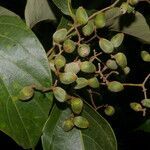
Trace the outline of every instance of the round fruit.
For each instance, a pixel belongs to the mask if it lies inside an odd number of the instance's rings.
[[[68,119],[63,122],[63,127],[62,127],[65,132],[66,130],[66,132],[71,130],[74,126],[73,119]]]
[[[144,107],[150,108],[150,99],[143,99],[141,102]]]
[[[116,35],[112,37],[111,41],[114,47],[117,48],[122,44],[124,38],[124,34],[123,33],[120,33],[116,34]]]
[[[65,65],[65,67],[64,71],[67,72],[72,72],[76,74],[80,71],[80,63],[82,62],[79,61],[75,61],[77,62],[72,62]]]
[[[108,54],[113,52],[114,50],[113,44],[108,40],[103,38],[100,38],[99,43],[99,45],[103,52],[108,53]]]
[[[19,93],[19,94],[18,98],[23,101],[26,100],[30,99],[33,95],[34,93],[34,88],[33,90],[32,86],[27,86],[23,87],[23,88]]]
[[[114,107],[109,105],[109,106],[106,107],[104,111],[104,112],[107,116],[111,116],[114,115],[115,111],[115,108]]]
[[[57,69],[59,69],[65,66],[66,62],[66,60],[64,56],[62,55],[57,55],[54,60],[54,63]]]
[[[106,66],[110,69],[115,70],[119,67],[118,66],[115,60],[109,59],[108,61],[107,59]]]
[[[93,88],[99,88],[100,84],[97,78],[95,77],[92,78],[88,80],[88,85]]]
[[[67,85],[73,83],[75,80],[76,82],[77,76],[75,73],[71,72],[64,72],[66,73],[61,73],[59,76],[60,82]]]
[[[59,102],[63,102],[67,100],[67,94],[65,90],[60,87],[54,87],[53,89],[53,93],[55,97]]]
[[[135,5],[140,1],[138,0],[129,0],[129,4],[134,5]]]
[[[102,13],[104,12],[100,13],[96,16],[94,21],[95,23],[96,28],[101,28],[105,27],[106,23],[106,18],[104,13]]]
[[[125,55],[126,54],[124,54],[120,52],[118,53],[114,56],[114,57],[117,63],[121,68],[125,68],[127,65],[127,59]]]
[[[90,21],[86,24],[88,25],[86,25],[82,28],[82,32],[84,36],[90,36],[94,31],[94,27],[95,29],[93,21]]]
[[[143,61],[148,62],[150,62],[150,54],[146,51],[141,51],[141,56],[143,60]]]
[[[88,21],[88,16],[85,9],[83,7],[79,7],[76,12],[76,21],[81,25],[83,25],[87,23]]]
[[[130,73],[130,69],[127,65],[127,67],[123,68],[123,70],[126,76],[127,75]]]
[[[131,102],[133,103],[130,103],[131,110],[132,108],[134,111],[138,111],[137,112],[142,110],[142,108],[141,104],[140,104],[136,102]]]
[[[83,106],[83,101],[79,98],[73,98],[72,100],[71,98],[70,105],[71,103],[71,108],[74,114],[80,114],[82,110]]]
[[[117,81],[111,81],[113,82],[108,82],[107,87],[108,85],[108,90],[110,90],[112,92],[119,92],[123,90],[124,88],[123,84]]]
[[[78,52],[79,56],[84,57],[88,56],[90,53],[90,49],[89,45],[85,44],[80,44],[78,48]]]
[[[89,127],[89,123],[87,119],[81,116],[78,116],[74,118],[74,125],[79,128],[84,128],[82,129],[87,128]]]
[[[88,84],[88,80],[84,78],[80,77],[79,79],[78,77],[76,81],[77,85],[73,88],[76,89],[80,89],[86,87]]]
[[[94,73],[96,71],[96,67],[95,66],[92,62],[88,61],[83,61],[85,62],[81,62],[81,71],[87,73]]]
[[[76,43],[73,41],[69,39],[68,39],[64,41],[63,45],[63,49],[66,53],[70,53],[74,52],[74,51],[76,47]]]
[[[53,38],[54,42],[59,43],[63,42],[66,38],[67,34],[67,29],[63,28],[64,29],[60,29],[56,31],[53,35]]]

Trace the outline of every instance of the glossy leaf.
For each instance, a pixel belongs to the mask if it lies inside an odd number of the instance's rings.
[[[49,5],[47,0],[27,0],[27,3],[25,9],[25,16],[26,24],[30,27],[32,28],[34,25],[41,21],[46,20],[56,20],[55,16],[52,11]]]
[[[29,28],[27,28],[23,22],[19,18],[15,17],[5,16],[0,16],[0,130],[9,136],[18,143],[17,144],[27,149],[34,147],[37,143],[41,134],[43,126],[48,117],[49,111],[52,105],[52,94],[43,94],[39,92],[35,91],[34,97],[28,101],[20,101],[18,98],[19,92],[26,86],[33,84],[40,86],[49,87],[51,84],[51,74],[49,69],[48,64],[47,58],[44,50],[42,46],[36,37]]]
[[[120,10],[120,9],[116,7],[116,8],[111,9],[107,11],[106,10],[107,26],[109,26],[110,30],[115,31],[122,32],[126,34],[128,34],[137,38],[147,43],[150,43],[150,29],[143,15],[137,11],[136,10],[135,14],[121,15]]]
[[[71,113],[69,109],[63,110],[62,110],[55,106],[54,107],[46,124],[43,130],[42,140],[43,148],[45,150],[96,150],[115,150],[117,149],[116,140],[113,132],[109,124],[96,112],[90,107],[86,104],[83,111],[82,116],[86,118],[89,122],[90,124],[89,128],[82,130],[75,128],[68,132],[66,132],[62,129],[62,125],[65,119],[67,119]]]

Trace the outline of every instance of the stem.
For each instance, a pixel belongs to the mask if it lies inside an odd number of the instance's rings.
[[[89,20],[93,18],[100,13],[112,8],[121,0],[116,0],[113,4],[108,7],[105,8],[99,11],[98,11],[89,17]]]
[[[124,87],[125,86],[131,86],[138,87],[142,87],[143,85],[144,84],[140,84],[128,83],[122,83]]]

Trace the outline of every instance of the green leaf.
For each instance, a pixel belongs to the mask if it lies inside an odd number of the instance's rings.
[[[18,15],[11,11],[1,6],[0,7],[0,16],[13,16],[20,17]]]
[[[56,20],[55,16],[52,11],[47,1],[48,0],[27,0],[27,3],[25,9],[25,16],[26,24],[31,28],[36,24],[41,21],[46,20]]]
[[[88,119],[88,120],[90,124],[89,128],[88,128],[84,130],[80,130],[76,128],[74,128],[70,131],[69,132],[65,132],[62,128],[63,121],[69,117],[70,113],[71,113],[69,109],[63,110],[62,110],[55,106],[54,107],[46,124],[43,130],[42,140],[43,148],[45,150],[96,150],[116,150],[117,148],[116,140],[113,132],[110,126],[106,120],[99,115],[99,114],[86,104],[83,111],[82,116]]]
[[[37,143],[40,137],[42,130],[44,124],[48,117],[49,111],[52,106],[52,94],[43,94],[39,92],[35,91],[34,97],[29,101],[23,102],[18,99],[18,95],[22,88],[29,85],[34,84],[38,86],[42,86],[47,87],[51,86],[51,74],[48,65],[48,61],[44,50],[42,46],[36,37],[29,28],[27,28],[23,22],[19,18],[15,17],[5,16],[0,16],[0,93],[0,130],[9,136],[18,143],[17,144],[27,149],[34,147]]]
[[[147,119],[144,123],[137,128],[137,130],[142,130],[142,131],[150,133],[150,119]]]
[[[69,15],[70,16],[69,8],[68,7],[68,2],[71,0],[52,0],[55,5],[61,10],[61,12],[65,14],[65,15]]]
[[[121,15],[120,13],[120,9],[118,8],[114,8],[107,11],[106,10],[107,26],[109,26],[110,30],[115,31],[122,32],[126,34],[128,34],[137,38],[147,43],[150,43],[150,30],[149,26],[146,21],[143,15],[140,13],[136,11],[134,16],[134,14]]]

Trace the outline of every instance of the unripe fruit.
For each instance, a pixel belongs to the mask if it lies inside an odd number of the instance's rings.
[[[71,72],[77,74],[80,70],[80,63],[82,62],[79,61],[75,61],[77,62],[72,62],[65,65],[65,67],[64,71],[67,72]]]
[[[116,35],[112,37],[111,41],[114,47],[117,48],[122,44],[124,38],[124,34],[123,33],[120,33],[116,34]]]
[[[53,58],[52,60],[49,61],[49,66],[52,71],[55,72],[56,70]]]
[[[104,112],[107,116],[111,116],[114,115],[115,111],[115,108],[114,107],[109,105],[109,106],[106,107],[104,111]]]
[[[150,62],[150,54],[146,51],[141,51],[141,56],[143,60],[143,61],[148,62]]]
[[[150,108],[150,99],[143,99],[141,102],[144,107]]]
[[[74,51],[76,47],[76,43],[73,41],[69,39],[68,39],[64,41],[63,45],[63,49],[66,53],[70,53],[74,52]]]
[[[123,2],[121,6],[120,5],[120,10],[122,14],[125,14],[127,12],[129,5],[127,2]]]
[[[54,42],[59,43],[63,42],[66,38],[67,34],[67,29],[63,28],[64,29],[60,29],[56,31],[53,35],[53,38]]]
[[[127,65],[127,67],[123,68],[123,70],[126,76],[127,75],[130,73],[130,69]]]
[[[80,77],[79,79],[78,77],[76,81],[77,85],[73,88],[76,89],[80,89],[86,87],[88,84],[88,80],[84,78]]]
[[[60,102],[65,102],[67,99],[67,94],[65,90],[60,87],[54,87],[53,89],[53,93],[56,99]]]
[[[79,56],[84,57],[88,56],[90,53],[90,49],[89,45],[85,44],[80,44],[77,51],[78,51]]]
[[[64,72],[66,73],[61,73],[59,76],[60,82],[67,85],[73,83],[75,80],[76,82],[77,76],[75,73],[71,72]]]
[[[88,85],[93,88],[99,88],[100,84],[97,78],[95,77],[92,78],[88,80]]]
[[[66,62],[66,60],[64,56],[62,55],[57,55],[54,60],[54,63],[57,69],[59,69],[65,66]]]
[[[114,56],[114,57],[117,63],[121,68],[125,68],[127,65],[127,59],[125,55],[126,54],[124,54],[120,52],[118,53]]]
[[[95,66],[92,62],[88,61],[83,61],[85,62],[81,62],[81,71],[87,73],[94,73],[96,71],[96,67]]]
[[[129,4],[134,5],[135,5],[140,1],[138,0],[129,0]]]
[[[129,5],[127,11],[127,13],[134,13],[135,12],[135,8]]]
[[[130,103],[131,110],[132,109],[137,112],[142,110],[142,108],[141,104],[140,104],[136,102],[134,102]]]
[[[88,16],[85,9],[83,7],[79,7],[76,12],[76,19],[77,23],[80,23],[78,24],[83,25],[87,23],[88,21]]]
[[[82,129],[87,128],[89,127],[89,123],[87,119],[81,116],[78,116],[74,118],[74,125],[79,128],[84,128]]]
[[[94,31],[94,27],[95,29],[93,21],[90,21],[86,24],[88,25],[86,25],[82,28],[82,32],[84,36],[90,36]]]
[[[74,114],[78,114],[78,116],[81,112],[83,107],[83,101],[79,98],[73,98],[72,100],[71,98],[70,105],[71,103],[71,108]]]
[[[104,13],[102,13],[104,12],[100,13],[96,16],[94,20],[96,28],[101,28],[105,27],[106,23],[106,18]]]
[[[72,119],[68,119],[63,122],[63,127],[62,127],[65,132],[66,130],[66,132],[71,130],[74,126],[73,119],[71,118]]]
[[[110,69],[115,70],[119,67],[118,66],[115,60],[109,59],[108,61],[107,59],[106,66]]]
[[[103,38],[100,38],[99,43],[99,45],[103,52],[108,53],[108,54],[113,52],[114,50],[113,44],[108,40]]]
[[[33,98],[34,90],[32,87],[33,86],[26,86],[24,87],[23,88],[19,93],[18,98],[23,101],[30,99],[32,96]]]
[[[123,90],[124,88],[123,84],[117,81],[111,81],[113,82],[108,82],[107,87],[108,85],[108,90],[110,90],[112,92],[119,92]]]

